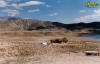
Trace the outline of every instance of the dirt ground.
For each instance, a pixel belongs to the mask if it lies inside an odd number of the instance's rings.
[[[36,61],[35,64],[100,64],[100,57],[88,57],[84,56],[70,55],[64,55],[60,56],[56,56],[58,57],[50,56],[52,57],[46,56],[48,57],[44,58],[40,61]],[[30,62],[29,64],[34,64],[34,62],[32,63]]]
[[[98,57],[90,56],[92,57],[84,56],[70,55],[61,55],[57,56],[47,56],[37,57],[39,56],[35,57],[31,57],[27,58],[29,57],[23,57],[25,58],[21,57],[18,58],[14,57],[0,58],[0,64],[100,64],[100,57]]]
[[[100,64],[100,57],[98,56],[85,56],[83,52],[75,52],[76,53],[68,52],[70,51],[63,46],[66,46],[66,44],[62,45],[64,44],[54,44],[46,46],[45,46],[42,44],[40,43],[46,42],[51,39],[60,38],[62,38],[62,36],[36,36],[38,35],[32,36],[25,34],[25,36],[23,36],[23,33],[17,34],[19,35],[15,35],[13,34],[12,36],[8,34],[10,33],[5,33],[4,36],[1,34],[0,35],[0,64]],[[68,40],[73,41],[96,41],[98,40],[88,39],[86,37],[86,39],[74,37],[67,36]],[[100,43],[98,42],[99,43],[95,43],[98,44],[99,47]],[[73,50],[72,48],[70,49]],[[76,51],[76,49],[74,50],[75,51]]]

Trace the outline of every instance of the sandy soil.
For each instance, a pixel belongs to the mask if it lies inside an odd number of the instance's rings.
[[[47,56],[45,55],[45,56],[43,56],[41,58],[40,57],[30,57],[30,59],[29,60],[27,59],[27,61],[25,62],[22,61],[21,59],[23,59],[23,58],[17,58],[17,61],[16,61],[16,58],[13,57],[9,57],[9,58],[0,58],[0,64],[100,64],[100,57],[94,57],[94,56],[88,57],[88,56],[77,56],[77,55],[73,55],[73,54],[72,55],[65,55],[65,54],[64,55],[59,55],[59,56],[48,56],[48,55]],[[28,58],[28,57],[27,57]],[[19,60],[18,60],[19,59]]]
[[[52,48],[52,45],[48,46],[44,46],[40,43],[48,41],[50,39],[61,38],[63,37],[52,36],[54,37],[50,36],[37,37],[27,36],[28,37],[23,36],[19,37],[17,36],[13,37],[15,36],[0,36],[0,54],[3,54],[1,55],[0,56],[0,64],[100,64],[100,57],[98,56],[85,56],[84,53],[72,53],[68,54],[68,50],[66,54],[66,50],[64,47],[64,49],[59,48],[58,44],[57,47]],[[17,52],[18,54],[18,50],[16,48],[19,46],[20,43],[20,47],[23,47],[21,50],[20,48],[19,51],[20,50],[25,52],[27,50],[24,51],[24,49],[22,49],[25,48],[28,50],[31,50],[29,49],[34,50],[32,49],[30,48],[34,48],[35,51],[38,50],[37,52],[38,52],[40,53],[33,56],[9,56],[10,53],[11,55],[12,53],[12,55]],[[82,39],[84,38],[79,38],[75,37],[65,36],[68,37],[68,40],[73,41],[73,40],[76,41],[96,41],[98,40],[88,39],[86,38]],[[14,46],[16,45],[18,46],[14,48],[11,46]],[[98,43],[98,47],[100,45],[99,41]],[[31,54],[33,53],[28,53]],[[62,46],[61,44],[60,46]],[[9,53],[8,55],[8,51]],[[11,47],[13,48],[10,48]],[[56,52],[57,51],[59,52]],[[3,55],[5,56],[2,56]]]
[[[48,56],[40,61],[36,61],[35,64],[100,64],[100,57],[90,57],[82,56],[70,55],[71,56],[67,55],[61,55],[63,56],[53,57],[55,56],[49,57]],[[32,63],[28,63],[30,64],[34,64],[34,62]]]

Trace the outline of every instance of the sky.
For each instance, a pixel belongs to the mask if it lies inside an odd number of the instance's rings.
[[[15,17],[19,17],[27,19],[33,19],[47,21],[51,21],[58,22],[67,23],[65,24],[70,23],[74,23],[85,22],[100,21],[100,6],[95,8],[92,8],[86,7],[86,2],[91,1],[95,1],[95,0],[0,0],[0,17],[11,16]],[[97,1],[96,2],[100,3],[100,0],[96,0]]]

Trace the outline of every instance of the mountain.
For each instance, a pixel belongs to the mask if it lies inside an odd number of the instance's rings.
[[[6,17],[0,17],[0,21],[7,21],[19,19],[18,17],[12,17],[8,16]]]
[[[7,17],[3,18],[4,17],[0,18],[1,19],[2,19],[0,22],[0,30],[6,31],[4,30],[13,31],[21,31],[25,30],[25,31],[40,30],[60,30],[58,29],[63,30],[71,30],[69,31],[77,30],[90,29],[88,30],[92,29],[95,30],[96,29],[100,29],[100,22],[85,23],[80,23],[66,24],[58,22],[44,21],[35,20],[25,19],[13,17]],[[1,22],[4,21],[5,20],[5,22]]]

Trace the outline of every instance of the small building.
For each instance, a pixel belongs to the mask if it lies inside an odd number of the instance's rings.
[[[88,56],[99,56],[99,52],[97,51],[85,51],[85,55]]]

